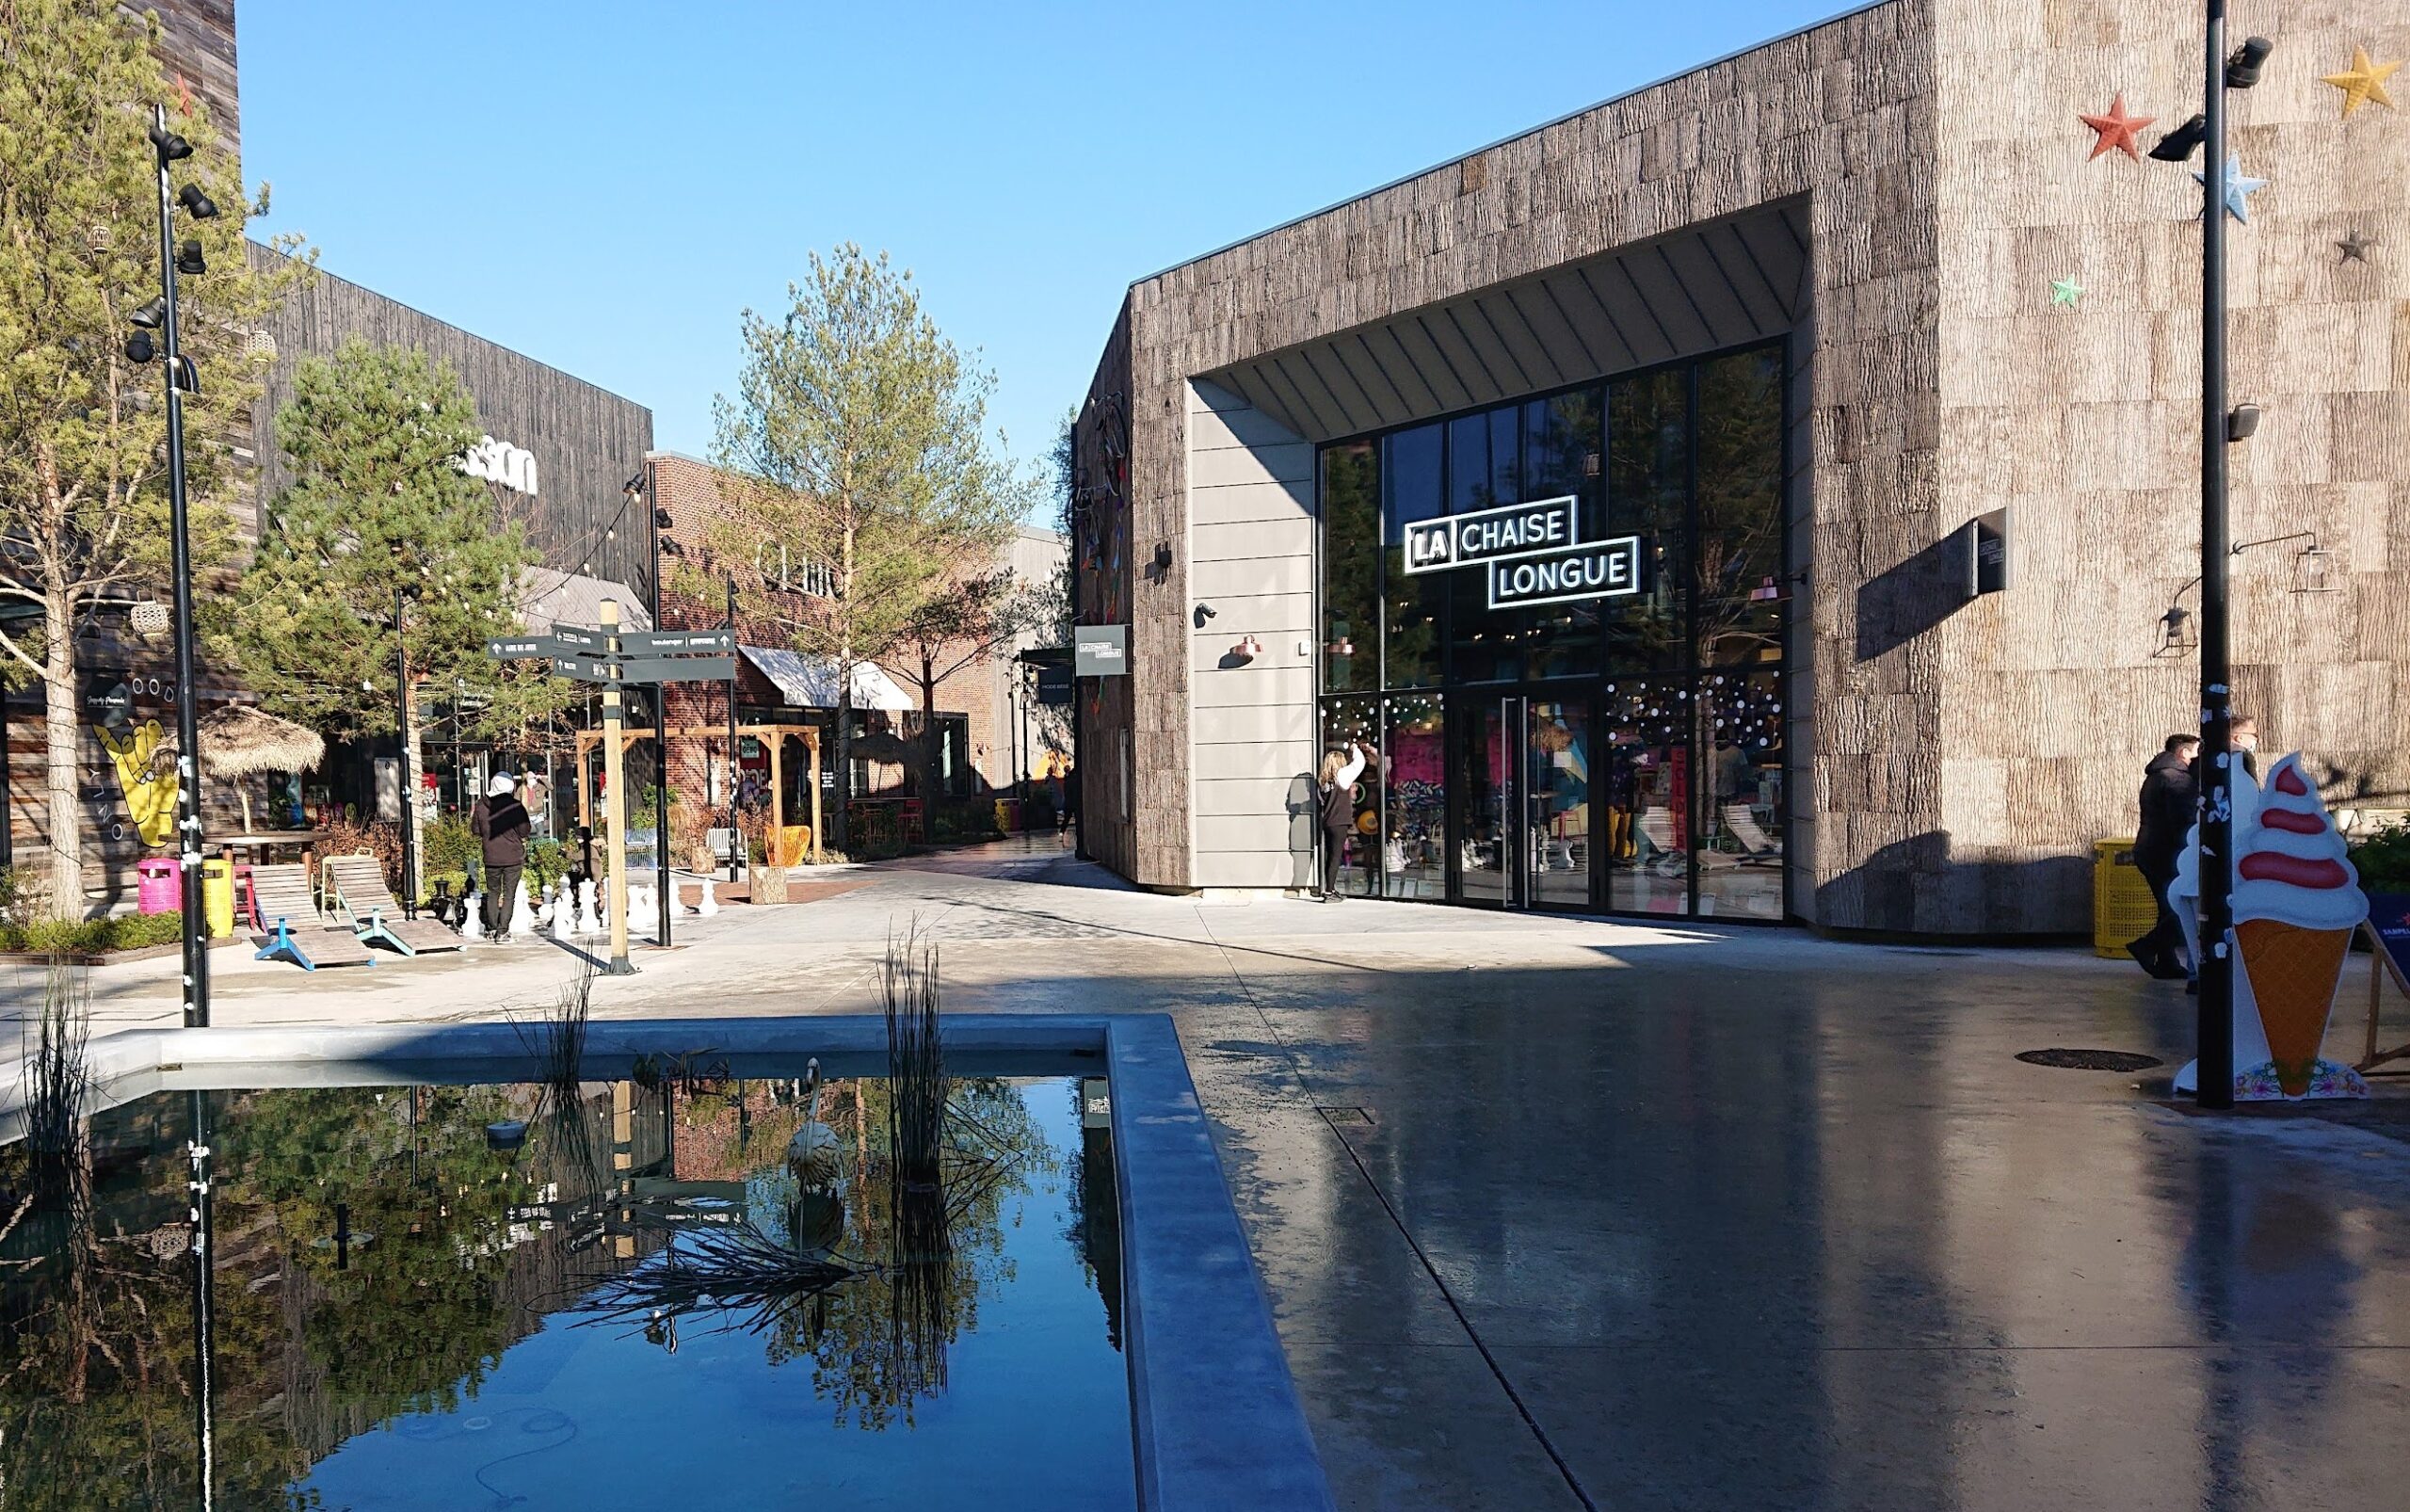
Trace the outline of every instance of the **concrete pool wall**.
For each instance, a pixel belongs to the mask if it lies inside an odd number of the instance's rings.
[[[1147,1512],[1195,1512],[1243,1505],[1252,1512],[1328,1512],[1333,1504],[1172,1021],[1161,1015],[1045,1018],[960,1014],[942,1021],[949,1066],[974,1074],[1011,1074],[1101,1065],[1108,1079],[1121,1235],[1128,1361],[1139,1504]],[[505,1081],[535,1075],[538,1024],[483,1023],[459,1025],[130,1031],[95,1039],[88,1051],[97,1100],[104,1106],[172,1090],[388,1084],[400,1080]],[[731,1063],[818,1056],[829,1075],[885,1074],[888,1030],[880,1018],[848,1016],[803,1019],[594,1021],[587,1026],[584,1063],[589,1079],[617,1079],[638,1055],[671,1057],[699,1053]],[[0,1144],[23,1135],[24,1064],[0,1061]]]

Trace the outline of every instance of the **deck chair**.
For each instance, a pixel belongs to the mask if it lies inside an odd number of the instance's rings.
[[[409,957],[428,952],[462,949],[462,938],[433,919],[410,920],[385,882],[381,862],[372,854],[328,857],[321,863],[322,890],[335,916],[348,922],[362,943],[385,945]]]
[[[1666,877],[1682,876],[1685,864],[1683,853],[1675,846],[1672,811],[1664,808],[1650,808],[1639,812],[1634,828],[1638,849],[1638,864]],[[1727,868],[1740,864],[1737,859],[1704,847],[1695,852],[1701,872]]]
[[[261,945],[255,959],[287,958],[310,972],[328,965],[374,965],[374,957],[348,927],[327,923],[313,897],[307,868],[297,863],[255,866],[252,875],[256,913],[254,941]]]
[[[1727,803],[1722,806],[1722,822],[1726,833],[1740,848],[1740,862],[1744,865],[1779,865],[1783,860],[1780,848],[1763,829],[1745,804]]]

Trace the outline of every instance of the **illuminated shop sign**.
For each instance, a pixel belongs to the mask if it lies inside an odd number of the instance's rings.
[[[1450,570],[1485,562],[1559,550],[1579,542],[1578,502],[1572,495],[1410,523],[1405,529],[1406,572],[1416,573]]]
[[[1493,609],[1558,603],[1633,593],[1639,590],[1641,559],[1639,537],[1627,537],[1541,555],[1492,560],[1486,564],[1488,606]]]
[[[1487,605],[1493,609],[1631,594],[1641,588],[1642,555],[1637,536],[1583,544],[1581,539],[1578,499],[1565,496],[1409,523],[1405,530],[1406,571],[1412,574],[1480,566],[1487,582]]]

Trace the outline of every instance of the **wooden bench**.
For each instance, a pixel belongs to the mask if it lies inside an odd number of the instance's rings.
[[[381,863],[373,854],[327,857],[322,862],[322,892],[338,916],[348,920],[362,943],[384,944],[409,957],[426,952],[462,949],[463,940],[447,927],[432,919],[410,920],[385,883]]]
[[[256,910],[254,941],[261,945],[255,959],[287,958],[310,972],[328,965],[374,964],[374,957],[348,927],[329,923],[321,914],[313,896],[307,868],[294,863],[258,866],[252,869],[253,893]]]

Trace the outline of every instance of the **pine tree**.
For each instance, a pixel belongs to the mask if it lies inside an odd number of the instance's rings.
[[[247,258],[243,222],[265,210],[266,194],[248,201],[198,103],[163,79],[152,50],[154,24],[125,16],[112,0],[0,0],[0,663],[42,685],[46,709],[46,804],[52,909],[64,918],[83,912],[85,875],[78,787],[83,760],[79,647],[106,605],[137,593],[164,598],[169,542],[162,367],[131,363],[123,350],[131,313],[159,292],[156,160],[147,134],[154,101],[168,105],[169,127],[195,148],[174,169],[177,183],[198,185],[222,212],[211,220],[177,215],[176,239],[199,241],[208,272],[180,280],[181,346],[197,366],[199,391],[185,397],[190,532],[197,570],[204,572],[232,555],[232,521],[215,502],[231,484],[230,437],[268,360],[245,335],[311,267],[307,260]]]
[[[486,653],[488,638],[516,631],[522,573],[536,560],[520,525],[501,521],[490,487],[463,471],[460,461],[483,438],[473,397],[452,369],[414,348],[380,348],[354,336],[329,359],[311,359],[298,366],[292,398],[276,415],[276,438],[293,480],[265,510],[259,557],[239,590],[233,643],[265,708],[340,739],[396,730],[394,617],[399,607],[411,687],[491,689],[501,671]],[[401,732],[407,815],[416,829],[421,700],[413,693]],[[568,684],[529,684],[513,701],[565,696]]]

